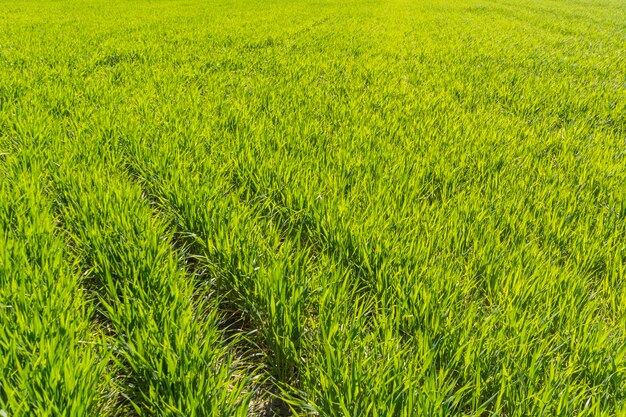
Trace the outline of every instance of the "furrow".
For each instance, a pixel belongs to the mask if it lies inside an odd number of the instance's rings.
[[[242,202],[232,187],[227,169],[218,161],[204,160],[201,152],[202,144],[182,152],[186,147],[181,137],[178,142],[155,140],[148,146],[135,147],[128,153],[128,166],[157,207],[170,219],[181,243],[202,267],[205,279],[211,281],[223,301],[222,310],[233,319],[233,331],[243,335],[251,343],[248,355],[261,355],[267,373],[271,381],[266,397],[258,400],[267,403],[265,413],[286,414],[287,406],[271,399],[292,385],[298,386],[299,367],[304,359],[302,347],[312,320],[311,296],[321,270],[311,260],[307,248],[289,239],[276,221],[263,210]],[[209,177],[213,187],[204,187]]]
[[[254,365],[239,361],[232,356],[219,328],[220,319],[214,307],[215,300],[210,291],[195,284],[194,279],[181,270],[166,222],[155,216],[147,201],[143,198],[141,189],[130,182],[118,171],[114,153],[108,154],[104,145],[93,139],[93,148],[83,149],[72,147],[64,157],[64,162],[54,179],[54,189],[61,218],[77,252],[81,267],[88,275],[97,298],[99,311],[111,326],[111,349],[118,365],[115,386],[119,389],[122,400],[116,407],[119,414],[135,413],[139,415],[234,416],[246,415],[253,387]]]

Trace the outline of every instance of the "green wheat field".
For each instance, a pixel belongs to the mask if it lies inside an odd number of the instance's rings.
[[[43,416],[347,416],[354,417],[541,416],[626,416],[626,0],[0,0],[0,417]]]

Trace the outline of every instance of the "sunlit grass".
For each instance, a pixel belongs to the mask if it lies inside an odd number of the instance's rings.
[[[288,415],[359,416],[612,416],[626,414],[626,243],[626,5],[620,1],[375,1],[307,2],[234,0],[230,1],[0,1],[0,416],[174,415],[187,416]]]

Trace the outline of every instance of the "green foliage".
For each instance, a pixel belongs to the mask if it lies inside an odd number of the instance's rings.
[[[419,0],[292,2],[284,0],[173,1],[0,1],[0,416],[164,415],[169,416],[317,415],[327,416],[610,416],[626,414],[626,193],[626,5],[619,0],[567,2],[532,0],[518,2]]]

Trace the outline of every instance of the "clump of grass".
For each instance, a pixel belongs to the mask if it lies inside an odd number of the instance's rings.
[[[56,220],[50,201],[44,197],[46,184],[46,172],[49,162],[42,147],[25,145],[21,150],[12,149],[3,160],[0,182],[0,408],[6,416],[32,415],[43,416],[70,415],[93,415],[106,412],[112,393],[107,389],[106,381],[110,376],[109,362],[111,358],[106,348],[108,340],[90,321],[93,310],[80,285],[81,278],[62,237],[56,229]]]

